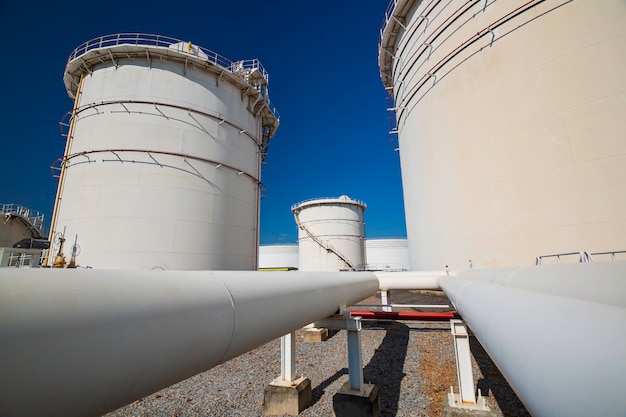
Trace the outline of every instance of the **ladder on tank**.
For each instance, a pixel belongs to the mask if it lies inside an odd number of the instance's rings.
[[[304,231],[311,239],[328,252],[333,253],[348,266],[351,271],[356,271],[355,265],[348,260],[346,256],[343,255],[331,245],[328,243],[324,242],[316,236],[304,225],[300,222],[299,217],[297,212],[294,213],[295,221],[298,227]]]

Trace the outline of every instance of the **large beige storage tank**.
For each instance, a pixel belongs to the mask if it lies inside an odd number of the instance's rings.
[[[90,40],[73,51],[67,64],[64,80],[68,93],[75,101],[61,173],[52,227],[52,234],[65,230],[65,238],[80,245],[79,265],[99,268],[152,269],[202,269],[253,270],[257,265],[260,167],[269,140],[278,127],[278,118],[271,105],[268,94],[268,74],[257,60],[233,62],[195,44],[158,35],[136,34],[118,34]]]
[[[409,245],[413,269],[466,268],[470,260],[475,268],[533,264],[536,256],[579,251],[599,252],[626,249],[626,16],[626,4],[623,0],[471,1],[432,1],[396,0],[391,2],[384,21],[378,59],[384,84],[392,96],[399,143]]]
[[[364,270],[366,265],[364,212],[367,207],[363,202],[351,199],[344,195],[337,198],[323,198],[301,202],[292,207],[298,231],[299,253],[299,271],[323,271]]]

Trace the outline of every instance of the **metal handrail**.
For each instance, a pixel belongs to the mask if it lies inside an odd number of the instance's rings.
[[[543,259],[548,258],[552,258],[552,257],[556,258],[558,264],[560,265],[561,257],[566,256],[579,255],[579,263],[588,262],[594,262],[594,260],[589,252],[585,251],[578,252],[573,252],[554,254],[548,255],[544,255],[536,257],[536,265],[543,265]]]
[[[182,51],[194,56],[203,58],[213,63],[221,66],[232,72],[257,69],[261,73],[265,80],[269,82],[269,75],[258,59],[234,61],[220,55],[213,51],[187,41],[161,35],[140,33],[121,33],[105,35],[87,41],[77,47],[70,55],[68,62],[73,60],[85,54],[91,50],[120,45],[147,46],[151,46],[159,48],[169,48],[173,45],[189,45],[187,52],[183,49]]]
[[[0,204],[0,210],[2,214],[7,215],[16,214],[25,218],[32,222],[33,226],[42,229],[44,220],[44,214],[40,212],[31,209],[17,204],[9,203],[11,204]]]
[[[9,254],[8,261],[8,267],[13,267],[17,268],[22,267],[32,267],[34,259],[32,254],[28,254],[20,251],[14,251]]]
[[[393,16],[393,12],[398,2],[398,0],[391,0],[389,3],[385,12],[385,17],[379,33],[380,37],[379,42],[379,44],[382,43],[382,34],[384,30]]]
[[[172,46],[176,46],[176,51],[188,54],[207,61],[219,66],[234,74],[240,74],[247,71],[258,70],[269,85],[269,74],[258,59],[233,61],[215,52],[191,42],[157,34],[135,33],[119,33],[105,35],[89,40],[81,44],[73,50],[68,59],[68,63],[84,55],[92,50],[124,45],[139,46],[147,46],[166,49],[172,49]],[[263,94],[265,102],[278,121],[280,118],[277,111],[273,105],[270,105],[269,94]]]
[[[319,200],[321,202],[326,202],[326,200],[339,200],[340,197],[322,197],[318,198],[313,198],[304,200],[292,205],[291,208],[292,211],[299,206],[305,204],[305,203],[314,202]],[[366,208],[368,206],[363,201],[351,198],[348,197],[348,200],[342,201],[338,201],[338,203],[344,203],[361,205]]]
[[[593,261],[593,256],[608,255],[612,256],[611,257],[611,260],[614,261],[616,260],[616,254],[625,254],[626,252],[626,250],[620,250],[616,251],[598,252],[589,253],[589,255]]]
[[[378,271],[393,272],[408,271],[407,267],[400,263],[369,263],[365,264],[356,265],[356,269],[360,271]]]

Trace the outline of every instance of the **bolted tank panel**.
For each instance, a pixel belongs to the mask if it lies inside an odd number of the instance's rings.
[[[337,198],[324,198],[302,202],[292,207],[296,223],[298,227],[299,255],[299,270],[306,271],[362,270],[366,266],[364,212],[366,207],[364,203],[345,196]]]
[[[68,92],[75,102],[60,179],[52,233],[65,232],[66,239],[72,241],[77,237],[80,253],[77,263],[95,268],[166,269],[256,269],[257,263],[260,165],[269,139],[278,126],[277,116],[268,104],[267,74],[258,61],[231,62],[216,54],[188,43],[169,38],[140,35],[109,35],[80,46],[69,59],[64,79]],[[137,38],[145,42],[141,45],[133,44]]]
[[[474,267],[493,267],[532,264],[537,256],[580,251],[599,252],[626,249],[626,140],[626,76],[626,5],[622,0],[590,1],[424,2],[400,0],[391,2],[384,21],[379,54],[382,81],[391,95],[399,144],[407,228],[413,269],[465,268],[471,262]]]

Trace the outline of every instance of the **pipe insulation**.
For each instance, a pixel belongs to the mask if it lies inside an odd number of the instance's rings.
[[[515,268],[479,269],[472,269],[456,273],[464,278],[479,280],[499,285],[531,290],[567,297],[574,298],[626,308],[626,261],[614,261],[612,262],[592,262],[519,267]]]
[[[310,272],[190,271],[27,269],[5,268],[0,277],[0,416],[98,416],[215,366],[313,322],[335,314],[340,305],[351,305],[375,294],[380,283],[372,273]]]
[[[626,344],[626,308],[610,294],[615,292],[623,299],[625,293],[623,283],[626,278],[626,262],[607,263],[532,267],[527,269],[510,269],[508,278],[504,270],[497,272],[491,270],[464,272],[440,279],[441,287],[526,407],[533,416],[587,416],[591,415],[626,416],[626,403],[621,392],[626,384],[626,365],[623,348]],[[616,282],[607,276],[620,276],[622,282]]]
[[[439,281],[440,278],[446,275],[445,271],[413,271],[393,272],[375,271],[374,273],[380,281],[380,290],[440,290]]]

